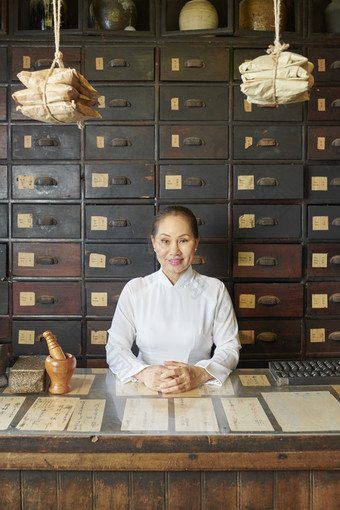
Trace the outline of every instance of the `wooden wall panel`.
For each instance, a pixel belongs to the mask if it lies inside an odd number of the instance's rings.
[[[95,472],[93,480],[93,506],[94,510],[102,510],[109,508],[123,510],[129,510],[129,472]]]
[[[340,506],[340,471],[315,471],[313,474],[313,499],[312,510],[339,510]]]
[[[92,472],[80,471],[82,472],[70,471],[63,471],[59,473],[59,510],[74,510],[78,509],[85,510],[92,510],[93,506],[93,493]]]
[[[165,476],[164,472],[132,472],[132,508],[135,510],[165,510],[165,499],[164,495],[165,491]]]
[[[1,506],[7,510],[21,510],[21,484],[20,471],[0,471],[0,501]]]
[[[202,507],[206,510],[215,510],[219,509],[228,510],[233,510],[237,508],[237,474],[234,472],[204,472],[204,502],[206,506]]]
[[[310,471],[288,471],[286,472],[277,472],[276,477],[276,506],[277,510],[295,510],[310,509]]]
[[[23,510],[53,510],[57,509],[57,473],[52,471],[22,471],[21,477],[22,495],[22,506]]]
[[[256,510],[271,510],[275,509],[274,502],[274,472],[266,471],[249,471],[249,472],[240,472],[239,501],[239,508],[243,510],[247,509]]]
[[[170,472],[168,475],[168,508],[171,510],[197,510],[201,508],[201,473],[197,472]]]

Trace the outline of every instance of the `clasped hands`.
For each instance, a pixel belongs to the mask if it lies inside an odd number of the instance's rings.
[[[212,378],[212,377],[204,368],[187,364],[181,362],[169,361],[164,361],[162,365],[151,366],[147,367],[137,374],[134,377],[143,382],[150,389],[164,393],[179,393],[192,390],[201,384]]]

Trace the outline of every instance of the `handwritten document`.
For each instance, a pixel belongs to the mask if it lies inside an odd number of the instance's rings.
[[[13,419],[18,411],[25,400],[25,397],[7,396],[9,397],[0,397],[0,430],[6,430],[10,425]]]
[[[61,431],[65,429],[74,410],[79,400],[78,398],[65,398],[57,396],[59,397],[38,397],[16,427],[20,430],[43,431]]]
[[[203,398],[199,399],[193,398],[174,398],[175,420],[175,427],[177,432],[210,432],[219,431],[219,427],[217,421],[213,405],[211,398]]]
[[[158,392],[150,389],[146,387],[143,383],[139,382],[132,382],[122,383],[116,376],[116,396],[135,396],[139,395],[141,396],[154,395],[158,395]]]
[[[247,374],[243,375],[239,375],[240,380],[243,386],[271,386],[271,385],[266,375],[256,374]]]
[[[199,389],[201,395],[233,395],[234,391],[232,383],[230,379],[231,378],[228,378],[223,385],[207,384],[200,386]]]
[[[258,399],[252,397],[246,398],[222,398],[221,400],[231,431],[241,432],[273,431],[274,429],[264,411]]]
[[[168,400],[166,400],[155,398],[128,398],[126,401],[122,423],[121,430],[137,431],[168,431]]]
[[[70,395],[87,395],[89,392],[95,378],[95,375],[86,374],[84,375],[73,375],[71,380],[71,384],[72,390],[67,394]]]
[[[105,399],[81,399],[75,408],[69,423],[67,430],[71,432],[97,432],[101,430],[101,426],[103,418],[105,406]]]

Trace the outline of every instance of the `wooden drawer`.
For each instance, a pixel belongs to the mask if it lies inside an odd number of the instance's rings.
[[[9,290],[7,281],[0,281],[0,315],[7,315],[8,313],[8,292]]]
[[[96,90],[101,94],[98,107],[96,108],[101,115],[103,120],[121,121],[142,120],[154,120],[154,88],[149,86],[96,86]]]
[[[324,86],[318,87],[314,86],[311,90],[310,100],[308,102],[308,119],[310,120],[333,121],[340,120],[340,87],[332,87]]]
[[[321,127],[308,127],[308,159],[320,159],[339,160],[340,156],[340,126],[325,126]]]
[[[333,83],[340,81],[340,48],[325,48],[315,47],[308,49],[308,58],[314,65],[313,76],[316,82],[321,82],[325,81]]]
[[[86,198],[150,198],[155,196],[154,171],[154,163],[141,163],[137,164],[131,163],[113,163],[97,163],[85,165],[85,194]]]
[[[80,159],[80,129],[76,126],[57,126],[34,124],[36,125],[17,125],[12,127],[12,157],[15,159],[39,159],[43,160]]]
[[[239,334],[242,347],[241,354],[241,358],[262,358],[282,357],[286,358],[290,356],[296,356],[301,354],[302,320],[268,320],[239,320]]]
[[[247,126],[234,126],[234,159],[256,160],[281,159],[297,160],[302,158],[302,130],[300,126],[255,126],[251,125]]]
[[[0,280],[5,278],[6,276],[7,278],[7,245],[5,244],[0,244]]]
[[[234,165],[234,198],[242,200],[256,199],[260,200],[283,199],[303,199],[303,188],[304,178],[302,165]]]
[[[298,205],[280,205],[254,204],[252,205],[234,205],[233,210],[234,223],[233,232],[234,238],[264,238],[268,239],[277,238],[301,238],[301,207]]]
[[[188,126],[182,125],[176,125],[172,126],[164,125],[160,127],[160,158],[165,159],[228,159],[228,126],[214,126],[192,125]]]
[[[14,47],[11,49],[12,57],[12,80],[17,80],[17,74],[22,71],[30,71],[32,72],[44,69],[49,69],[53,61],[55,52],[55,46],[44,46],[40,45],[35,47],[31,45],[24,47]],[[63,55],[63,60],[65,68],[76,68],[79,72],[80,68],[81,56],[81,48],[73,47],[62,47],[60,49]]]
[[[13,353],[16,355],[49,355],[46,339],[41,334],[49,329],[56,336],[57,340],[64,352],[70,353],[76,356],[81,355],[81,322],[69,320],[65,321],[46,321],[34,320],[32,321],[13,321],[13,332],[12,337]]]
[[[302,274],[302,245],[266,244],[242,244],[238,243],[234,244],[233,267],[233,276],[236,278],[270,278],[274,279],[281,278],[288,278],[292,279],[301,278]]]
[[[109,368],[105,358],[87,358],[86,361],[86,367],[94,370],[99,369],[105,369],[107,370]]]
[[[0,204],[0,237],[6,238],[8,234],[8,218],[7,205],[5,204]]]
[[[307,198],[315,200],[319,200],[323,202],[333,200],[339,201],[340,191],[340,166],[318,165],[310,165],[308,168],[308,191]]]
[[[315,315],[319,316],[328,315],[340,315],[340,282],[311,282],[307,284],[307,311],[308,315]]]
[[[316,239],[339,240],[340,236],[340,205],[316,205],[308,207],[308,235],[309,239]]]
[[[209,47],[205,45],[198,45],[191,46],[183,44],[174,44],[161,48],[160,76],[162,81],[195,81],[199,82],[206,81],[218,82],[223,81],[227,81],[229,77],[229,52],[228,48]]]
[[[229,258],[228,248],[228,244],[210,244],[200,243],[193,259],[192,264],[193,269],[199,273],[217,278],[229,278],[229,266],[228,262]]]
[[[10,335],[10,324],[9,319],[5,318],[0,318],[0,338],[3,339],[9,339]]]
[[[8,194],[7,187],[7,166],[5,165],[0,165],[0,199],[7,199]]]
[[[302,103],[282,104],[272,104],[264,105],[247,102],[247,97],[240,89],[239,85],[235,85],[233,88],[234,94],[234,120],[239,121],[267,121],[271,122],[276,121],[293,121],[302,122]]]
[[[81,315],[81,282],[53,282],[13,282],[13,311],[14,315],[44,315],[48,316],[61,315]]]
[[[234,81],[241,81],[241,75],[239,70],[239,66],[246,61],[250,61],[256,58],[265,54],[267,49],[263,48],[256,49],[250,48],[245,49],[235,48],[233,51],[233,77]]]
[[[108,335],[107,331],[111,325],[111,320],[95,321],[87,320],[87,335],[86,354],[97,354],[106,355],[105,347],[107,342]]]
[[[109,45],[108,47],[102,46],[91,46],[85,47],[85,75],[88,80],[123,81],[127,81],[131,80],[138,81],[152,81],[154,78],[154,47],[133,47],[126,45],[116,46],[118,45]]]
[[[0,68],[2,71],[0,74],[0,82],[6,82],[8,81],[7,70],[8,65],[7,60],[7,48],[5,47],[1,47],[0,50]]]
[[[308,245],[307,250],[308,248],[307,276],[310,277],[340,277],[340,243],[332,244],[334,243],[324,244],[313,244]]]
[[[58,277],[81,276],[81,259],[80,244],[74,243],[13,243],[13,276],[36,277]]]
[[[7,126],[3,126],[0,126],[0,159],[7,159]]]
[[[192,210],[196,217],[198,225],[199,234],[201,238],[224,238],[228,237],[228,204],[196,204],[180,203]],[[161,206],[166,207],[167,203]]]
[[[12,168],[12,196],[16,199],[54,199],[80,198],[80,169],[79,165],[55,165],[14,165]]]
[[[146,244],[113,244],[85,244],[85,277],[106,278],[116,277],[122,279],[128,279],[140,276],[144,276],[153,272],[155,267],[154,252],[150,243]]]
[[[112,318],[121,292],[126,283],[127,282],[86,282],[86,303],[87,305],[86,312],[88,316],[104,316]]]
[[[86,237],[89,239],[128,239],[147,238],[150,236],[153,217],[154,215],[154,209],[152,205],[104,205],[100,206],[92,205],[86,205]]]
[[[1,121],[5,121],[7,118],[7,87],[0,87],[0,119]],[[1,72],[3,72],[3,68],[0,68],[1,70]]]
[[[86,148],[85,149],[87,159],[110,159],[115,160],[119,159],[123,160],[130,159],[154,159],[154,126],[130,126],[122,125],[120,126],[87,126],[85,129]]]
[[[204,85],[206,86],[188,84],[184,85],[160,85],[160,120],[166,120],[179,121],[186,120],[191,121],[228,120],[228,89],[226,85]]]
[[[160,199],[196,199],[200,200],[209,199],[228,198],[228,165],[222,164],[190,164],[178,164],[174,165],[160,165]]]
[[[13,204],[13,237],[32,238],[60,238],[64,237],[69,238],[80,238],[80,205],[30,204]]]
[[[234,305],[237,317],[302,317],[303,315],[303,285],[299,283],[257,283],[251,284],[242,283],[234,285]]]
[[[340,356],[340,320],[321,320],[306,320],[306,354],[311,357],[320,355],[325,357],[330,356]]]

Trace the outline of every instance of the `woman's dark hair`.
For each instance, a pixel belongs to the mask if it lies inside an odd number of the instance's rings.
[[[178,205],[169,206],[161,210],[159,210],[153,220],[152,229],[152,237],[155,237],[158,229],[158,225],[161,220],[166,217],[170,215],[178,215],[182,216],[187,219],[190,226],[190,228],[195,239],[199,237],[198,227],[196,218],[192,211],[186,207]]]

